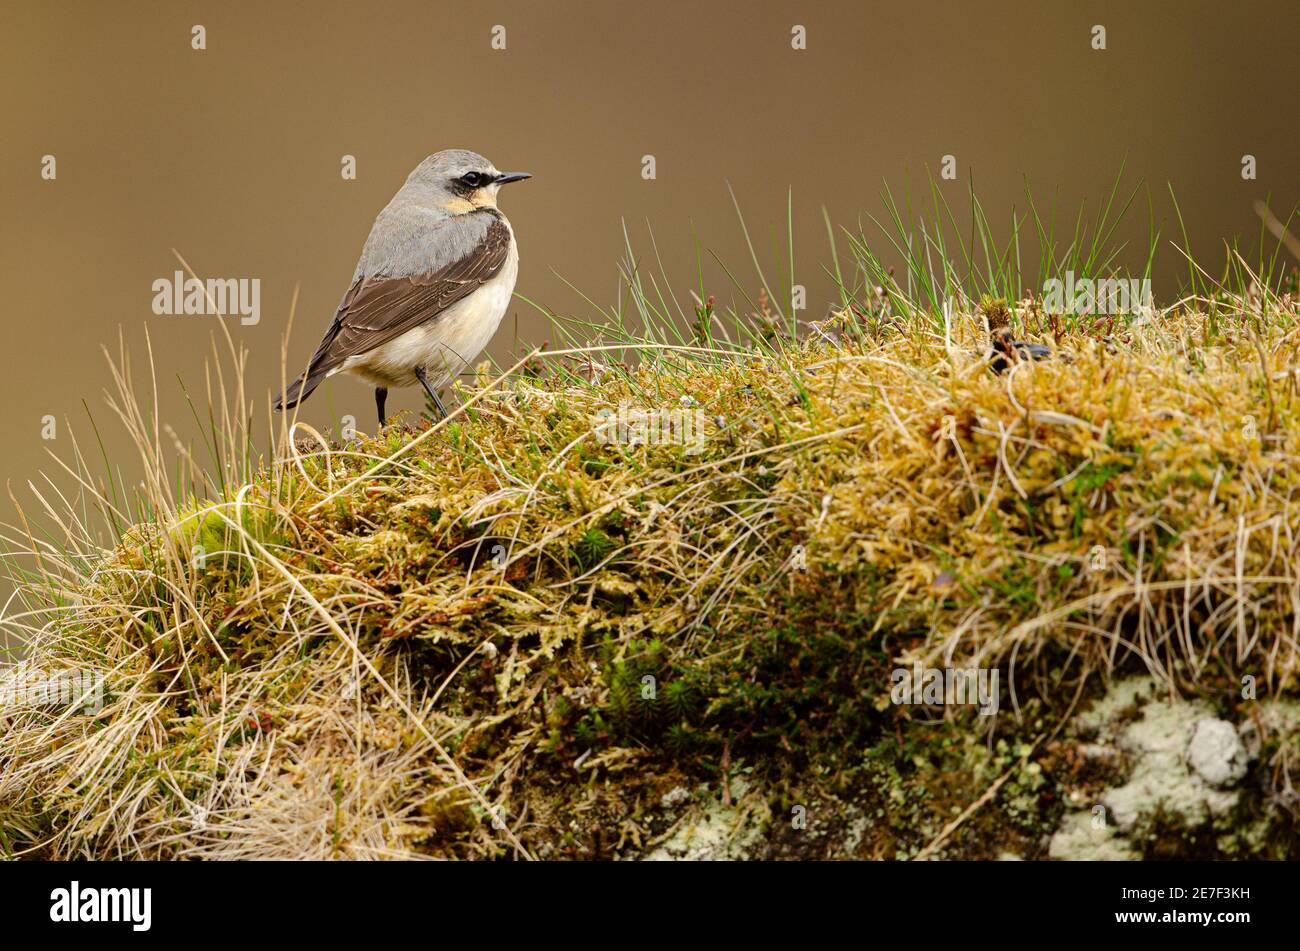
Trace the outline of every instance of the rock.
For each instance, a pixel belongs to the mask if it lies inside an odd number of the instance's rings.
[[[1107,695],[1076,719],[1076,730],[1096,738],[1081,747],[1089,760],[1121,755],[1132,765],[1124,784],[1102,791],[1092,809],[1066,815],[1048,847],[1050,857],[1071,859],[1134,857],[1136,851],[1127,838],[1146,818],[1159,813],[1177,815],[1193,827],[1230,812],[1239,800],[1239,792],[1227,788],[1244,777],[1249,756],[1235,726],[1216,718],[1201,704],[1168,698],[1150,678],[1132,678],[1113,684]],[[1140,709],[1136,719],[1127,714],[1136,705]],[[1094,829],[1093,812],[1104,822]]]
[[[642,857],[642,861],[731,861],[755,858],[765,842],[767,829],[767,816],[758,815],[752,805],[744,803],[750,787],[742,777],[731,779],[731,790],[736,804],[727,806],[702,788],[693,796],[687,795],[696,801],[697,807],[682,817],[665,840]],[[678,792],[674,788],[664,799]],[[684,800],[677,795],[678,805]]]
[[[1131,861],[1140,858],[1126,841],[1120,837],[1110,824],[1095,825],[1089,812],[1077,812],[1065,815],[1058,831],[1054,834],[1049,845],[1048,854],[1051,859],[1071,861]]]
[[[1230,724],[1220,719],[1204,718],[1194,724],[1186,752],[1187,763],[1200,777],[1213,786],[1220,788],[1233,785],[1245,776],[1247,769],[1247,752],[1236,729]]]
[[[1166,812],[1179,814],[1191,825],[1199,824],[1210,816],[1225,814],[1237,803],[1237,794],[1211,788],[1189,770],[1183,754],[1188,747],[1195,723],[1206,721],[1205,710],[1196,704],[1180,701],[1153,700],[1144,705],[1139,719],[1125,727],[1119,737],[1119,746],[1134,759],[1134,767],[1127,783],[1102,795],[1101,799],[1122,831],[1128,831],[1142,818],[1163,808]]]

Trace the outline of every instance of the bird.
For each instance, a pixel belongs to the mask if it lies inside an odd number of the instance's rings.
[[[993,351],[990,355],[990,367],[996,375],[1005,372],[1012,364],[1021,360],[1042,360],[1050,358],[1053,354],[1052,350],[1046,346],[1038,343],[1013,339],[1011,327],[1000,327],[990,334]]]
[[[1023,360],[1041,360],[1050,358],[1053,354],[1052,350],[1042,344],[1014,339],[1011,323],[1011,312],[1004,299],[985,296],[980,303],[980,311],[987,320],[992,351],[988,354],[989,368],[996,374],[1004,373],[1014,364]]]
[[[275,410],[291,409],[306,400],[324,379],[346,371],[373,385],[380,428],[386,424],[385,404],[390,387],[421,385],[442,417],[448,414],[437,392],[471,364],[493,337],[509,305],[518,273],[518,249],[512,226],[496,205],[501,186],[533,177],[529,172],[501,172],[478,152],[449,148],[426,157],[413,171],[373,223],[351,281],[326,332],[305,370],[276,400]]]

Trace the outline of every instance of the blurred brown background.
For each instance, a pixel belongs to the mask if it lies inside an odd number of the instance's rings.
[[[797,277],[810,290],[807,317],[820,317],[832,298],[822,206],[836,224],[854,227],[864,213],[879,213],[881,179],[918,191],[945,152],[957,156],[959,181],[946,184],[960,209],[969,173],[998,225],[1022,199],[1025,175],[1045,204],[1055,192],[1066,220],[1082,199],[1103,200],[1126,154],[1129,180],[1149,183],[1166,239],[1178,236],[1165,181],[1174,183],[1197,251],[1217,261],[1223,238],[1259,230],[1250,202],[1269,195],[1283,218],[1300,198],[1300,132],[1295,121],[1300,3],[1274,2],[901,3],[662,0],[655,2],[190,2],[122,3],[7,0],[0,12],[0,193],[6,375],[0,474],[22,496],[53,444],[41,440],[41,417],[49,413],[87,433],[82,400],[106,422],[104,345],[114,345],[120,326],[139,355],[148,329],[161,367],[164,413],[187,432],[176,375],[199,390],[214,317],[154,316],[151,283],[173,273],[175,246],[202,276],[261,278],[261,323],[228,327],[251,351],[250,372],[261,401],[278,387],[280,343],[294,286],[301,290],[290,355],[294,368],[309,356],[345,288],[372,219],[423,156],[447,146],[480,150],[501,168],[537,174],[502,197],[522,245],[518,292],[560,312],[581,313],[586,306],[561,278],[605,304],[616,298],[624,218],[647,258],[647,219],[680,296],[696,285],[692,234],[747,280],[753,272],[726,186],[731,181],[761,254],[770,265],[773,232],[783,237],[787,189],[793,188]],[[304,407],[303,417],[321,426],[352,412],[364,430],[373,425],[371,390],[336,378]],[[518,301],[518,335],[531,344],[549,335],[540,316]],[[1186,264],[1170,249],[1156,274],[1158,300]],[[515,318],[508,315],[490,353],[502,361],[514,350]],[[1141,203],[1123,234],[1144,243],[1147,207]],[[708,289],[729,300],[734,291],[711,264]],[[1258,180],[1240,178],[1244,153],[1258,157]],[[1107,27],[1107,51],[1090,49],[1092,25]],[[792,25],[807,27],[807,51],[791,50]],[[57,181],[39,177],[44,154],[57,156]],[[657,181],[642,181],[640,159],[657,156]],[[358,180],[342,180],[340,159],[357,156]],[[192,25],[206,26],[207,50],[191,49]],[[415,392],[394,394],[389,408],[417,407]],[[490,48],[495,24],[506,26],[507,50]]]

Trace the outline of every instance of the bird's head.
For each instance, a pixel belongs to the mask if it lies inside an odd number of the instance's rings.
[[[438,152],[425,159],[408,177],[407,187],[417,189],[423,198],[442,210],[452,214],[464,214],[484,207],[495,208],[499,190],[503,185],[531,177],[531,173],[501,172],[483,156],[467,150],[453,149]]]

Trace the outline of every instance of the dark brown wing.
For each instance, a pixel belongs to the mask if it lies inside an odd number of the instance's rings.
[[[499,216],[494,215],[482,241],[467,255],[435,270],[410,276],[362,278],[355,282],[345,295],[331,328],[312,359],[309,374],[313,377],[327,373],[352,356],[367,353],[431,319],[470,294],[499,273],[506,260],[510,243],[510,229]]]

